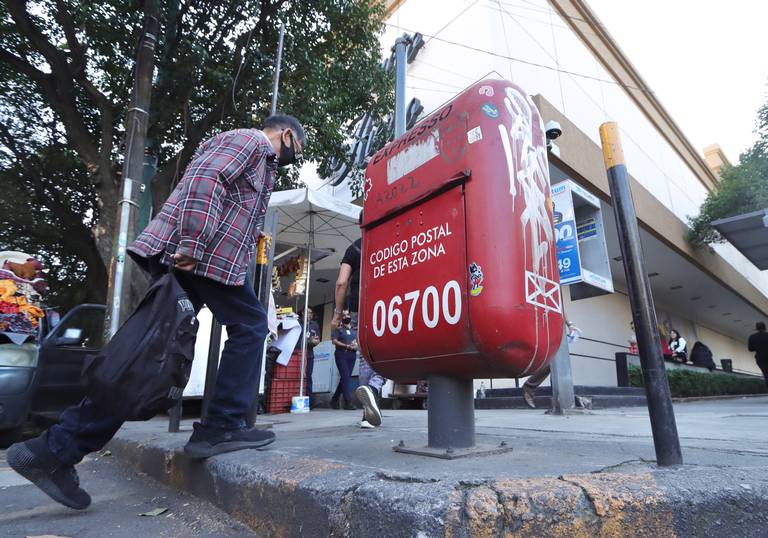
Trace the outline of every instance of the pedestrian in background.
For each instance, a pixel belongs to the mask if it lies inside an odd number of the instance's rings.
[[[540,385],[544,382],[551,372],[551,367],[549,364],[529,377],[523,385],[522,390],[524,400],[530,408],[535,408],[535,392]],[[566,321],[567,335],[567,345],[576,342],[581,334],[581,330],[572,322]]]
[[[748,343],[748,350],[755,352],[755,359],[764,376],[764,378],[767,386],[768,384],[768,334],[765,323],[761,321],[756,323],[756,328],[757,332],[752,334],[749,338]]]
[[[630,327],[631,331],[628,339],[629,349],[629,353],[637,355],[639,353],[636,334],[634,325],[634,321],[630,321]]]
[[[677,330],[671,329],[670,331],[669,348],[672,355],[672,359],[677,362],[686,363],[688,359],[687,354],[687,341],[681,336]]]
[[[332,342],[335,347],[335,361],[340,375],[340,379],[336,389],[331,399],[330,405],[334,409],[340,409],[339,399],[343,395],[345,404],[344,405],[344,410],[357,410],[352,401],[351,378],[357,357],[356,353],[358,348],[357,339],[357,332],[352,326],[352,319],[348,310],[344,310],[342,313],[341,325],[334,329],[332,335]]]
[[[358,325],[359,294],[361,262],[361,239],[358,239],[348,247],[342,260],[336,284],[334,317],[332,323],[336,327],[341,319],[341,313],[345,307],[351,311],[352,325],[357,331]],[[356,395],[363,408],[363,416],[360,424],[361,428],[370,429],[381,425],[382,417],[379,407],[381,393],[385,380],[382,376],[375,372],[363,354],[358,351],[359,359],[359,386],[356,390]],[[362,224],[362,211],[358,220]]]

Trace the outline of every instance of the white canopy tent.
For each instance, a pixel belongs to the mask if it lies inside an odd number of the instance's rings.
[[[360,237],[360,233],[358,221],[361,208],[351,203],[343,201],[327,194],[305,188],[274,192],[268,206],[278,212],[278,225],[276,239],[277,243],[290,245],[309,253],[317,249],[325,252],[326,256],[313,266],[311,258],[305,293],[305,312],[310,304],[310,296],[313,290],[312,281],[319,278],[331,282],[335,281],[344,253],[351,243]],[[303,338],[300,395],[303,395],[306,358],[306,339]],[[306,316],[304,316],[304,326],[302,334],[306,334]]]

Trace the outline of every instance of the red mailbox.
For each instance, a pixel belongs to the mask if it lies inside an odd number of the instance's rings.
[[[553,357],[561,341],[563,326],[544,125],[537,108],[525,92],[506,80],[485,80],[471,87],[378,152],[368,165],[364,187],[364,212],[361,273],[360,338],[363,352],[382,375],[398,380],[440,375],[462,378],[523,376],[539,369]]]

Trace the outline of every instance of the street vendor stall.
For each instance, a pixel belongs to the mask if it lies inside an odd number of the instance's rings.
[[[297,311],[301,305],[296,300],[300,295],[304,302],[301,310],[305,311],[313,305],[324,304],[333,300],[333,283],[336,279],[342,257],[348,246],[360,236],[358,223],[360,207],[321,192],[308,189],[296,189],[273,193],[269,206],[278,214],[277,245],[288,249],[275,254],[273,274],[277,269],[277,274],[273,284],[278,284],[281,274],[281,260],[294,251],[298,256],[297,261],[295,285],[289,284],[287,289],[275,294],[275,300],[278,306],[292,307]],[[304,381],[306,368],[307,342],[305,337],[301,344],[301,364],[298,397],[304,397]],[[307,318],[303,316],[302,334],[307,334]],[[325,285],[316,290],[316,284]]]

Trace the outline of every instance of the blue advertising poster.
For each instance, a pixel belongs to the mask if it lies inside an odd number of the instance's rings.
[[[556,247],[560,280],[561,285],[581,281],[582,277],[574,209],[570,189],[570,182],[565,181],[552,187],[551,189],[556,237]]]
[[[556,235],[557,240],[556,245],[559,274],[561,284],[566,284],[581,280],[581,271],[579,254],[577,237],[575,231],[576,226],[575,221],[571,220],[555,225]]]

